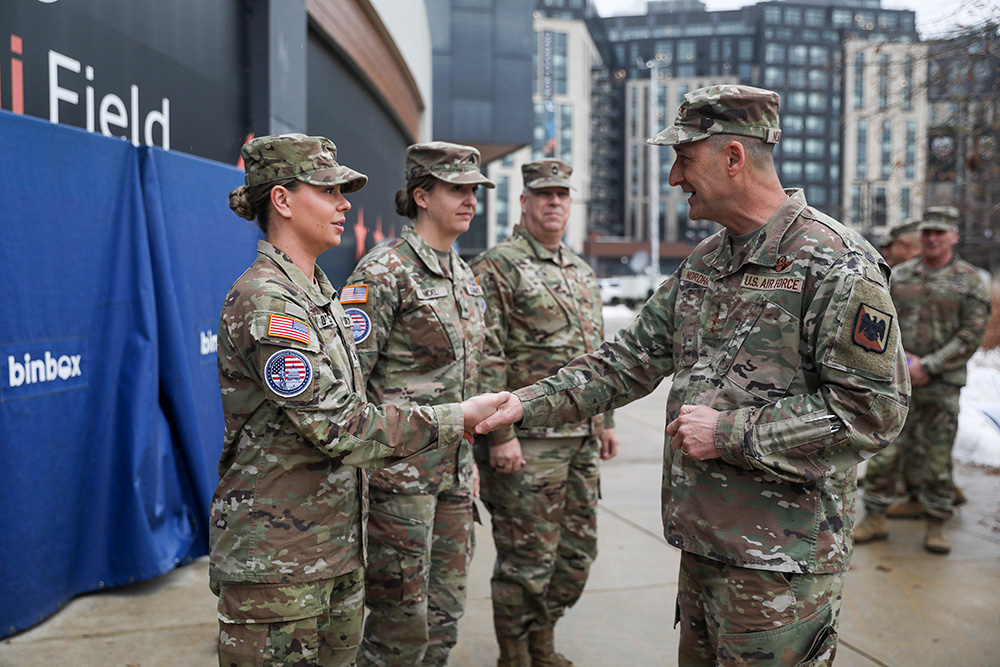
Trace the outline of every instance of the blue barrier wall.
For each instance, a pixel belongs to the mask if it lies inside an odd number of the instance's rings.
[[[0,111],[0,453],[5,463],[0,473],[0,637],[20,631],[46,618],[76,594],[154,577],[207,552],[207,509],[216,482],[223,424],[216,371],[215,344],[219,314],[226,291],[255,257],[256,227],[229,211],[226,194],[244,180],[239,169],[192,157],[145,147]]]

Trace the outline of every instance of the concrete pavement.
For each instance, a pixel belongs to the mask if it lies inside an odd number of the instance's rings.
[[[931,555],[922,549],[922,521],[891,521],[889,541],[858,546],[845,587],[837,665],[845,667],[936,665],[999,665],[1000,657],[1000,474],[959,464],[955,476],[971,500],[946,527],[954,548],[948,556]],[[664,411],[667,383],[651,395],[617,412],[616,422],[622,443],[618,458],[603,465],[599,528],[600,552],[583,597],[557,628],[557,646],[581,667],[648,667],[676,665],[677,632],[673,626],[679,552],[666,544],[662,536],[659,507]],[[43,624],[0,643],[0,666],[53,665],[155,667],[215,665],[215,599],[207,586],[207,561],[203,558],[153,581],[79,597]],[[488,585],[495,554],[485,511],[486,526],[477,527],[477,550],[472,569],[467,613],[460,624],[460,639],[449,664],[459,667],[495,666],[495,645]]]

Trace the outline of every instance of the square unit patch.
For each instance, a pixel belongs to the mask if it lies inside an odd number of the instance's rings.
[[[866,303],[860,303],[854,325],[853,339],[854,343],[868,350],[879,353],[886,351],[893,318],[892,315],[877,309]]]

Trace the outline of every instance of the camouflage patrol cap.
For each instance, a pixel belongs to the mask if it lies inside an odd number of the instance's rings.
[[[901,236],[908,233],[916,232],[918,228],[919,220],[910,220],[890,228],[886,234],[881,238],[880,247],[884,248],[889,246]]]
[[[408,146],[406,154],[406,172],[405,176],[408,181],[422,176],[431,175],[443,181],[455,184],[480,184],[492,189],[496,185],[480,172],[480,153],[475,147],[444,142],[429,142]]]
[[[778,144],[781,134],[778,111],[781,97],[773,91],[741,85],[717,85],[703,88],[685,94],[673,125],[663,130],[647,142],[654,145],[672,145],[688,143],[705,139],[714,134],[733,134],[760,138],[768,143]]]
[[[524,186],[529,189],[538,189],[550,187],[563,187],[573,189],[569,180],[574,169],[568,164],[560,160],[552,159],[542,159],[523,164],[521,168]]]
[[[959,216],[958,208],[952,206],[937,206],[927,208],[918,226],[919,231],[930,230],[950,231],[957,230],[957,220]]]
[[[314,185],[340,185],[343,193],[355,192],[364,187],[368,180],[367,176],[340,164],[336,161],[337,149],[334,143],[328,138],[295,133],[257,137],[243,145],[241,152],[246,169],[245,182],[248,187],[293,178]]]

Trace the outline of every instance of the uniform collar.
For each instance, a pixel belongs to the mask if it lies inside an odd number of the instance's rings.
[[[544,261],[551,261],[556,264],[563,267],[567,266],[571,263],[569,258],[562,243],[557,249],[553,250],[542,245],[523,225],[519,224],[514,227],[513,234],[524,238],[533,250],[537,258]]]
[[[442,267],[437,250],[428,245],[412,226],[408,225],[403,227],[400,237],[410,245],[415,253],[423,262],[429,271],[441,277],[449,277],[449,273]],[[452,267],[456,266],[455,257],[457,255],[451,247],[448,253],[452,255]]]
[[[719,246],[705,257],[705,262],[726,275],[739,270],[750,263],[769,268],[774,268],[778,264],[781,241],[791,225],[806,207],[807,203],[802,189],[785,189],[788,199],[779,207],[753,240],[751,249],[740,248],[734,257],[731,240],[732,236],[727,229],[722,230]]]
[[[265,240],[258,240],[257,253],[269,259],[298,287],[318,306],[322,308],[328,305],[335,294],[335,290],[327,277],[317,264],[315,268],[316,285],[312,282],[287,254]]]

